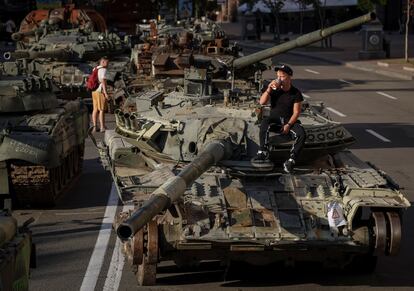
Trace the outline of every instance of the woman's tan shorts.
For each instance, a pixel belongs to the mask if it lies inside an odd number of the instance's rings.
[[[103,93],[97,91],[93,91],[92,94],[93,107],[94,111],[96,109],[100,111],[106,111],[107,101]]]

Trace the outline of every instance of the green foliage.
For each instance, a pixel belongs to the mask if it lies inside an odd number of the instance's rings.
[[[263,2],[273,13],[277,12],[281,12],[280,11],[284,5],[284,2],[286,1],[280,0],[263,0]]]
[[[239,5],[243,5],[243,4],[247,3],[250,8],[252,8],[257,1],[258,0],[239,0]]]
[[[358,0],[358,8],[363,11],[372,11],[375,7],[377,5],[384,6],[387,2],[387,0]]]

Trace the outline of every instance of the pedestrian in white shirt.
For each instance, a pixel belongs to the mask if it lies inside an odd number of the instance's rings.
[[[106,57],[102,57],[99,62],[99,66],[93,70],[98,70],[98,77],[99,85],[97,89],[92,92],[93,108],[92,117],[93,127],[93,131],[96,131],[97,120],[99,114],[100,132],[104,132],[106,130],[105,121],[105,117],[104,115],[107,108],[107,103],[109,99],[107,91],[107,82],[106,77],[107,67],[109,63],[109,59]]]

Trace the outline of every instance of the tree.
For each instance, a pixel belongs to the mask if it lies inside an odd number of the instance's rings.
[[[239,0],[239,5],[242,5],[246,3],[247,3],[249,8],[250,10],[253,6],[257,1],[258,0]]]
[[[387,2],[387,0],[358,0],[358,6],[360,10],[365,11],[373,11],[377,5],[384,6]]]
[[[275,40],[279,42],[280,40],[280,35],[279,16],[280,12],[284,5],[285,0],[262,0],[264,4],[268,7],[271,12],[271,16],[273,20],[275,30],[273,31],[275,32],[274,39]]]
[[[326,0],[294,0],[294,2],[298,4],[301,8],[300,13],[300,32],[302,35],[303,31],[303,22],[304,10],[308,5],[312,5],[315,11],[315,13],[318,13],[319,19],[319,27],[323,29],[324,25],[325,11],[323,7],[322,8],[322,1],[324,1],[324,5],[323,6],[325,6],[326,2]]]
[[[302,34],[303,32],[303,27],[304,11],[308,5],[312,4],[312,0],[294,0],[294,1],[300,8],[300,24],[299,33]]]
[[[312,5],[314,9],[315,13],[317,13],[319,21],[319,28],[322,29],[325,27],[325,18],[326,14],[325,12],[326,0],[296,0],[297,3],[301,3],[305,8],[308,5]],[[321,44],[321,46],[323,46],[325,42],[322,39]]]

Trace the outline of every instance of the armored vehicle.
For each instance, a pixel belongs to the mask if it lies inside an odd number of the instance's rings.
[[[302,160],[290,175],[283,173],[278,160],[285,160],[289,153],[289,141],[273,135],[270,140],[270,154],[273,164],[258,168],[250,162],[258,148],[259,136],[258,115],[255,109],[258,100],[234,88],[217,90],[213,85],[208,70],[186,69],[183,92],[173,92],[164,97],[161,92],[149,91],[135,97],[136,107],[134,112],[120,111],[116,113],[117,130],[105,132],[105,141],[100,148],[103,164],[110,169],[122,201],[135,210],[120,214],[115,225],[118,237],[122,240],[126,257],[134,267],[140,285],[155,285],[157,262],[171,259],[179,266],[192,266],[203,260],[244,261],[254,264],[268,264],[274,262],[319,261],[328,266],[344,267],[356,264],[366,270],[375,268],[376,255],[397,255],[401,238],[401,212],[410,205],[395,183],[384,172],[361,160],[346,149],[355,140],[342,125],[331,120],[321,104],[304,105],[300,118],[307,135]],[[331,34],[369,21],[373,15],[366,15],[341,24],[309,34],[277,47],[234,60],[231,69],[235,70],[292,48],[313,42]]]
[[[96,11],[92,9],[75,9],[73,5],[65,5],[65,7],[48,10],[43,9],[33,10],[26,15],[20,24],[18,33],[16,33],[12,36],[15,41],[19,41],[19,46],[24,48],[26,45],[37,41],[38,37],[45,32],[45,29],[52,31],[78,28],[84,31],[96,31],[104,33],[107,29],[107,28],[104,18]]]
[[[27,73],[36,75],[42,78],[51,78],[59,88],[59,98],[73,100],[79,97],[86,98],[85,102],[91,105],[91,93],[87,91],[85,85],[87,77],[98,64],[99,57],[108,56],[111,60],[107,74],[107,79],[111,89],[117,86],[115,84],[123,79],[123,72],[128,72],[129,58],[123,54],[126,49],[124,42],[116,35],[112,33],[86,32],[79,29],[67,30],[49,31],[40,37],[37,42],[31,44],[28,48],[4,53],[4,59],[16,59],[16,72]]]
[[[62,30],[49,32],[42,36],[37,42],[32,44],[29,48],[12,52],[6,52],[4,58],[7,60],[11,58],[20,60],[20,68],[28,73],[35,74],[41,77],[50,77],[57,83],[60,88],[65,88],[72,91],[80,88],[84,85],[85,79],[101,56],[118,56],[122,54],[126,48],[124,44],[118,36],[114,34],[108,34],[96,32],[84,32],[77,29],[72,30]]]
[[[35,267],[35,249],[32,243],[32,237],[28,225],[35,220],[30,219],[21,226],[18,227],[18,224],[15,218],[11,216],[10,211],[4,208],[0,213],[0,250],[2,255],[0,257],[0,290],[10,290],[14,291],[23,290],[29,290],[29,283],[30,267]]]
[[[0,76],[0,196],[3,200],[11,196],[18,204],[25,206],[48,207],[53,206],[57,197],[62,193],[81,172],[84,149],[84,141],[86,137],[89,123],[87,110],[84,104],[80,100],[68,101],[57,99],[52,89],[52,84],[50,80],[27,75],[22,76]]]
[[[193,68],[208,72],[214,80],[214,85],[220,87],[223,83],[227,83],[230,78],[236,83],[247,89],[256,90],[260,87],[261,77],[261,72],[268,68],[265,64],[257,62],[251,63],[246,67],[237,69],[232,74],[231,69],[233,60],[242,56],[241,49],[237,44],[230,44],[229,40],[223,31],[216,25],[207,25],[208,23],[197,23],[195,27],[191,29],[184,26],[170,26],[156,25],[152,22],[149,27],[145,42],[136,45],[131,51],[131,64],[137,73],[137,77],[126,80],[123,94],[125,98],[130,95],[139,91],[150,90],[158,90],[166,93],[184,88],[185,70]]]
[[[160,24],[157,27],[153,21],[150,25],[150,37],[146,37],[143,43],[136,45],[131,54],[132,63],[140,74],[150,75],[155,78],[183,78],[184,69],[193,66],[200,68],[211,66],[217,67],[216,71],[220,70],[224,63],[228,63],[236,57],[240,56],[239,52],[240,48],[236,45],[231,45],[224,31],[217,25],[208,25],[205,23],[197,23],[194,28],[188,28],[181,26],[164,26]]]

